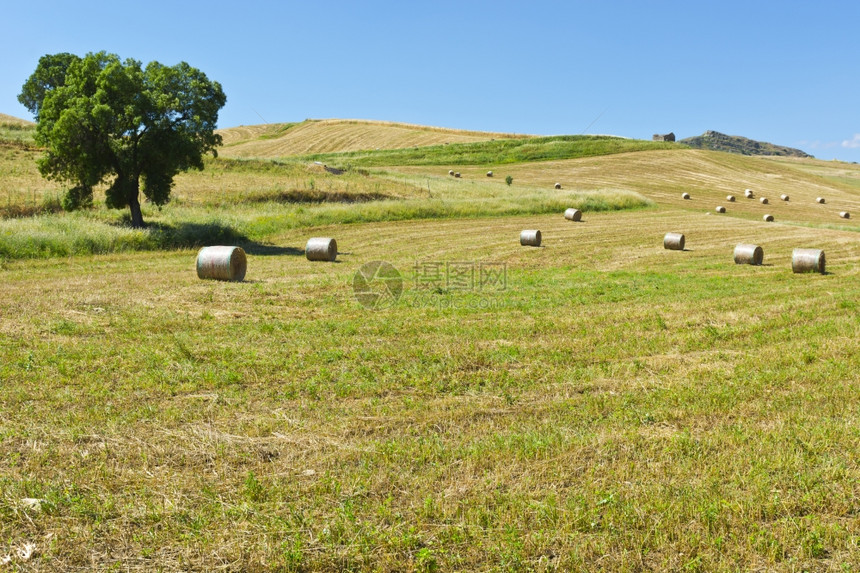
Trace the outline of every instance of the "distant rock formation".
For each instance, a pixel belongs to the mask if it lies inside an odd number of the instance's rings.
[[[673,142],[676,140],[674,132],[671,132],[665,135],[661,134],[655,134],[651,137],[653,141],[664,141]]]
[[[679,142],[694,148],[728,152],[746,155],[780,156],[799,157],[813,157],[799,149],[775,145],[770,143],[757,141],[739,136],[728,135],[709,130],[702,135],[683,139]]]

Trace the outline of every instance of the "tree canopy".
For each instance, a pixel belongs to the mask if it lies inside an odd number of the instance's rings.
[[[143,69],[141,62],[131,59],[121,60],[117,55],[101,52],[80,57],[70,54],[47,55],[41,58],[36,70],[25,83],[18,98],[34,115],[37,122],[36,141],[47,149],[37,166],[45,178],[68,182],[72,185],[65,202],[70,207],[92,202],[92,188],[102,182],[109,183],[105,200],[109,207],[130,209],[132,227],[144,226],[140,206],[140,192],[155,205],[164,205],[169,199],[174,177],[177,173],[191,169],[203,169],[203,156],[211,151],[215,156],[222,137],[214,133],[219,111],[227,101],[219,83],[209,80],[203,72],[183,62],[173,66],[152,62]]]

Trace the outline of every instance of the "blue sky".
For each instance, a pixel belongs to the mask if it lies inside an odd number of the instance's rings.
[[[124,58],[172,64],[185,60],[222,84],[229,100],[220,115],[220,127],[321,118],[377,119],[465,129],[536,134],[602,133],[649,139],[653,133],[672,131],[680,138],[698,135],[709,129],[803,149],[819,158],[860,161],[860,2],[657,1],[553,2],[385,1],[243,2],[195,1],[47,1],[37,3],[4,2],[0,55],[0,112],[30,119],[15,97],[43,54],[108,50]]]

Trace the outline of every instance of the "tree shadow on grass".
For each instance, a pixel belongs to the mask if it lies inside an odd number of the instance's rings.
[[[280,255],[301,256],[305,253],[304,249],[260,243],[251,239],[229,226],[218,223],[193,223],[187,222],[174,225],[161,223],[151,223],[147,226],[154,241],[158,247],[167,250],[194,248],[216,245],[233,245],[242,247],[247,254],[262,256],[276,256]]]

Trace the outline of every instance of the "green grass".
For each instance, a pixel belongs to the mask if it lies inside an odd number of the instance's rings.
[[[637,140],[605,136],[583,136],[559,136],[519,139],[503,139],[472,143],[464,143],[404,149],[377,150],[309,155],[304,158],[334,165],[351,165],[364,167],[387,166],[440,165],[500,165],[588,157],[638,151],[662,149],[680,149],[684,146],[672,143]]]
[[[0,309],[0,360],[0,476],[0,554],[34,540],[40,553],[29,565],[44,569],[105,568],[340,570],[592,570],[621,571],[850,570],[860,559],[856,516],[860,467],[854,459],[860,364],[857,259],[839,231],[757,229],[770,267],[741,267],[731,263],[731,245],[749,225],[679,212],[595,213],[575,226],[554,216],[380,223],[322,228],[342,244],[341,264],[313,264],[298,256],[251,255],[247,283],[199,282],[193,274],[193,251],[7,263]],[[508,280],[505,290],[418,292],[412,268],[420,260],[505,262]],[[387,259],[405,275],[407,292],[387,311],[366,311],[352,299],[350,280],[361,263]],[[792,243],[813,239],[831,254],[831,275],[794,276],[786,264]],[[693,225],[688,253],[664,252],[652,227]],[[525,250],[516,244],[516,231],[531,222],[545,230],[545,248]],[[307,232],[295,229],[279,235],[281,245],[301,244]],[[21,508],[22,498],[45,499],[41,512]]]
[[[35,132],[35,126],[24,125],[16,123],[6,122],[0,121],[0,145],[27,148],[31,148],[35,146],[34,138]]]
[[[357,203],[255,201],[247,205],[198,207],[179,207],[163,210],[147,207],[143,213],[151,227],[141,230],[130,229],[126,212],[101,209],[89,212],[44,214],[37,216],[0,220],[0,259],[38,258],[119,252],[195,248],[210,244],[228,243],[241,245],[252,251],[275,242],[277,234],[289,229],[373,222],[519,215],[563,212],[569,206],[589,212],[644,208],[650,203],[638,194],[614,192],[567,193],[559,197],[537,192],[515,199],[509,196],[492,198],[379,200]]]
[[[0,177],[0,230],[0,259],[38,258],[146,250],[193,248],[226,241],[254,250],[273,243],[274,237],[282,230],[330,225],[437,218],[442,219],[551,213],[574,207],[590,212],[648,207],[652,203],[637,193],[620,190],[565,191],[561,193],[526,185],[505,186],[501,181],[454,182],[447,177],[412,176],[354,168],[339,173],[308,162],[219,159],[208,159],[204,171],[178,175],[170,204],[161,209],[143,204],[144,219],[153,226],[145,230],[130,230],[125,210],[109,210],[101,204],[102,190],[95,190],[96,208],[75,213],[58,212],[62,190],[40,178],[33,164],[36,152],[16,149],[0,154],[0,165],[6,167]],[[2,191],[6,192],[6,205],[2,201]],[[31,190],[19,192],[24,185]]]

